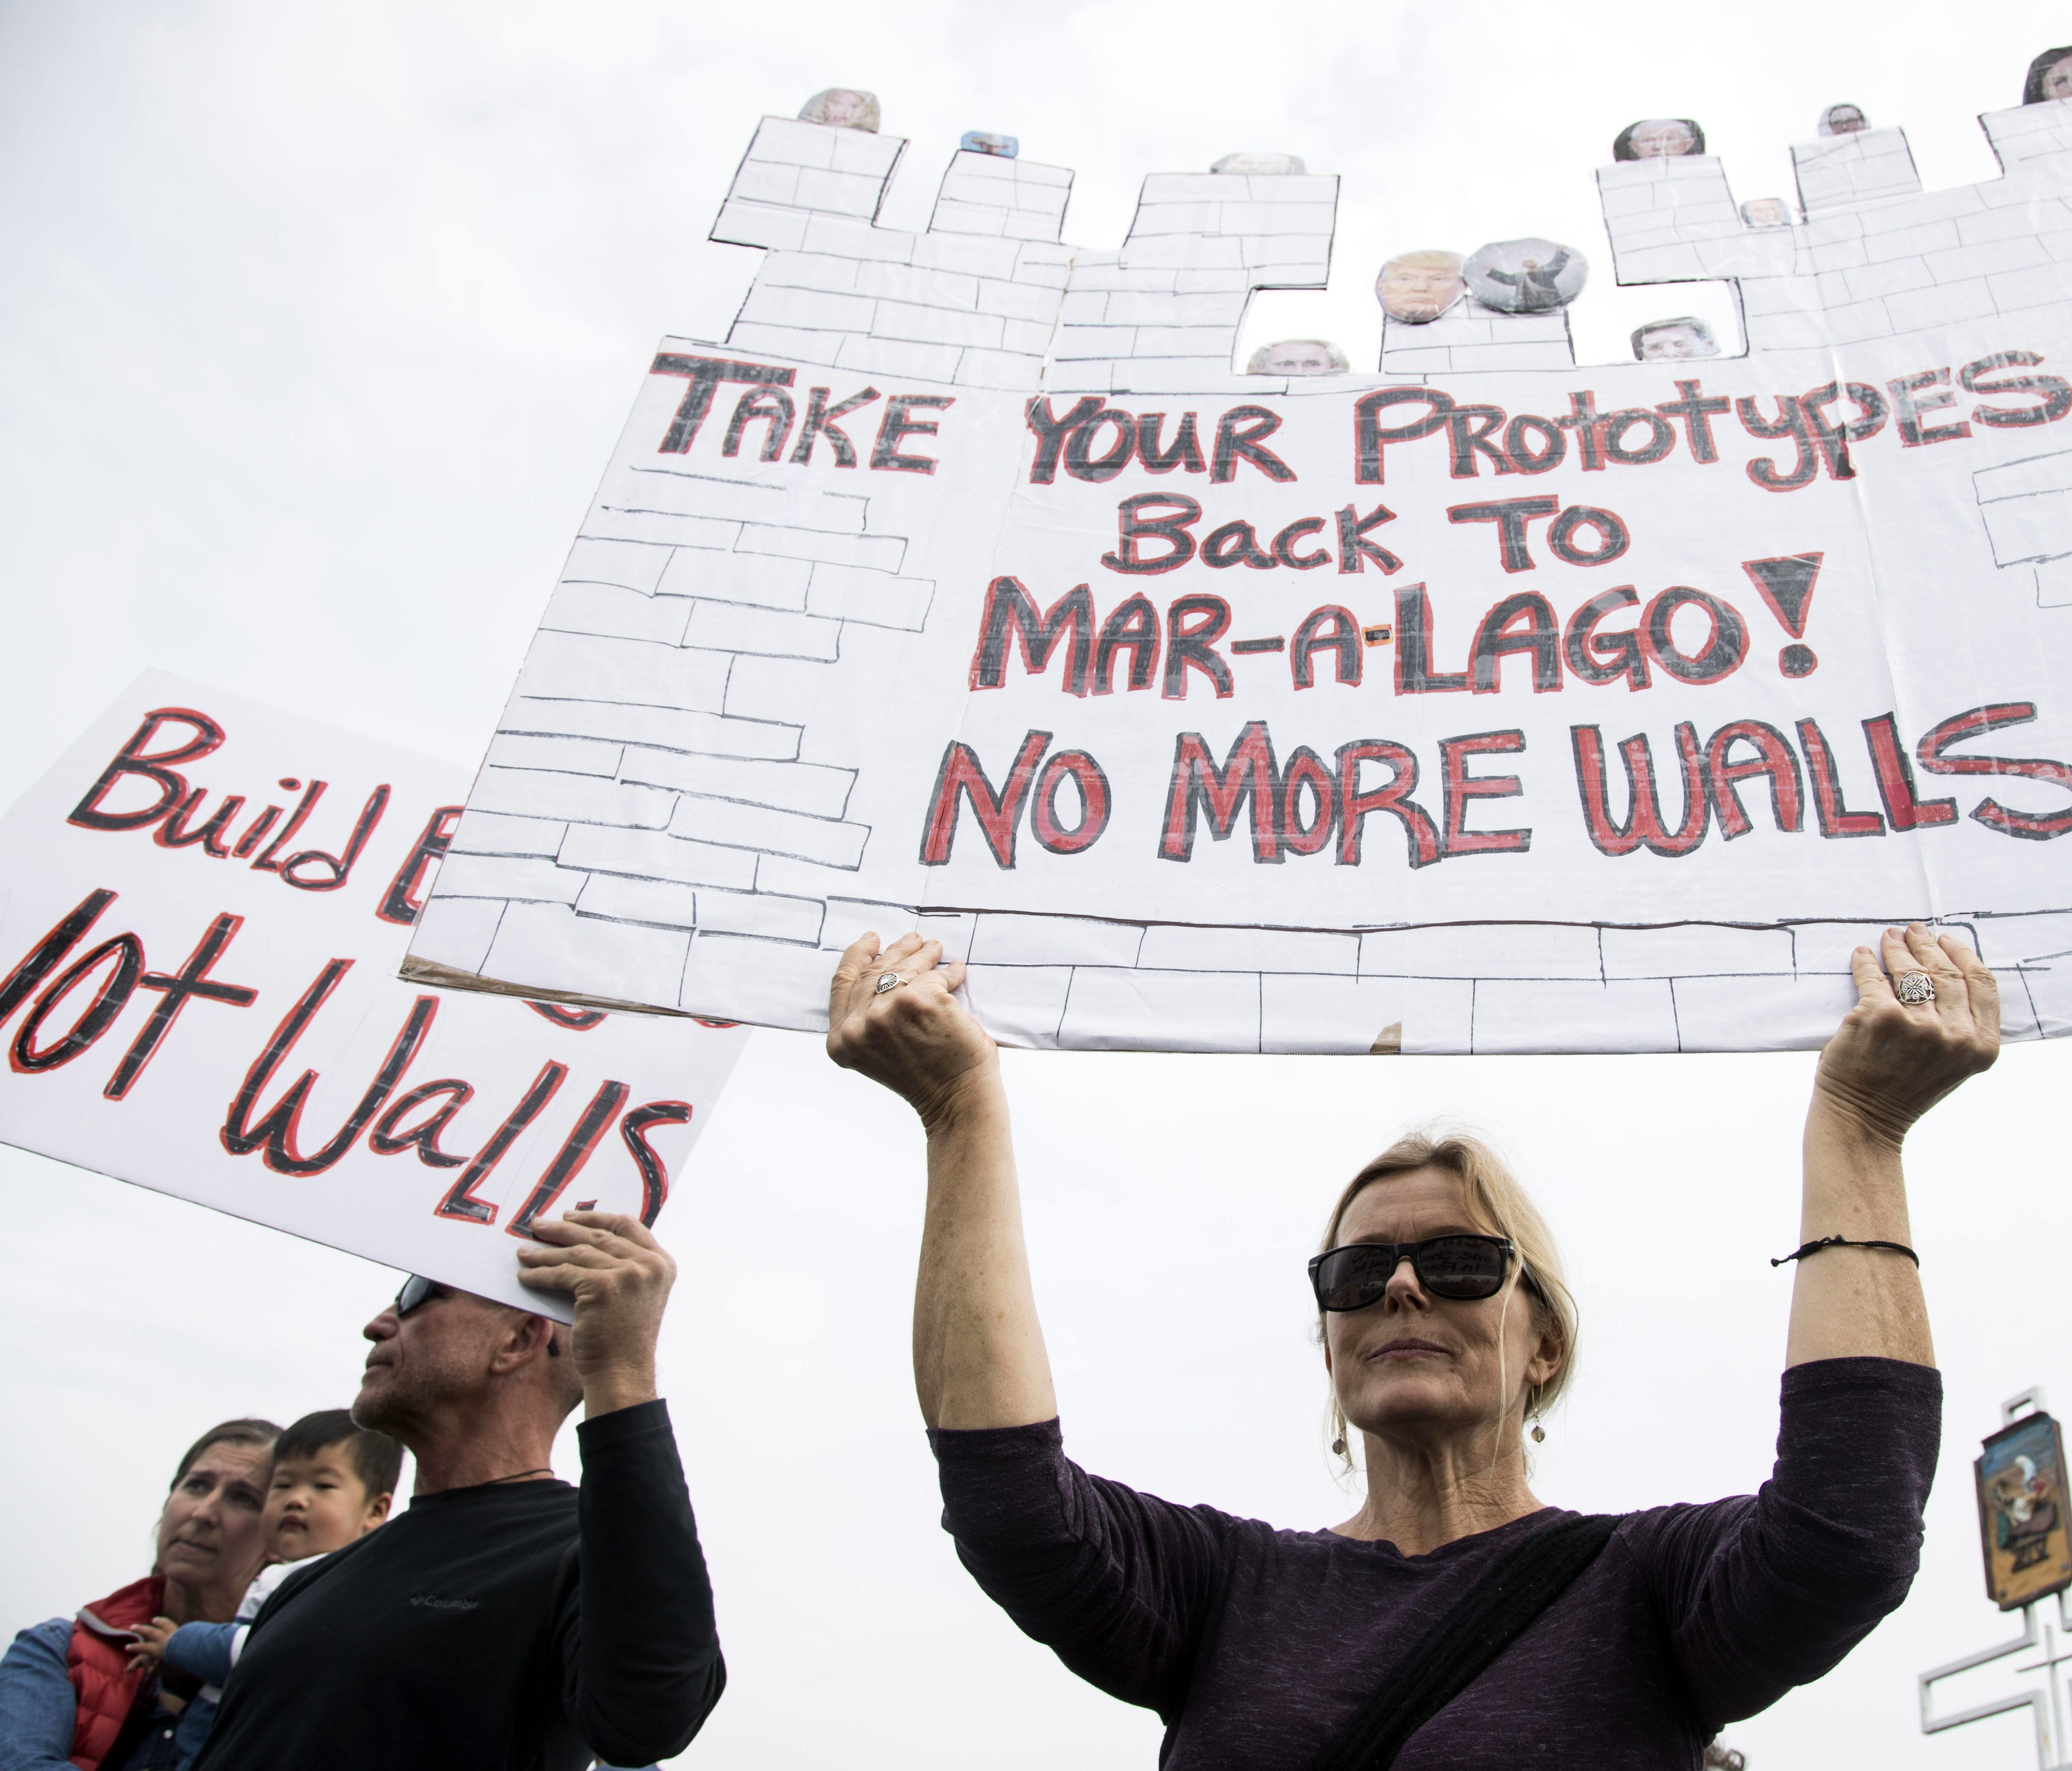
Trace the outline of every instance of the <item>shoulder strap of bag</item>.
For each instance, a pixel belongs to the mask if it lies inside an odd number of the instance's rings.
[[[1596,1559],[1622,1520],[1619,1515],[1583,1515],[1534,1533],[1488,1570],[1399,1663],[1318,1759],[1314,1771],[1386,1771],[1416,1731],[1473,1683]]]

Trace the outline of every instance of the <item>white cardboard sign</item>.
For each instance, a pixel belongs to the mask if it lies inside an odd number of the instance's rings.
[[[834,951],[862,929],[926,928],[970,963],[972,1006],[998,1038],[1020,1045],[1301,1052],[1757,1049],[1819,1044],[1852,999],[1848,954],[1889,922],[1930,918],[1963,931],[2002,976],[2010,1038],[2072,1028],[2072,105],[1988,117],[2005,179],[1925,194],[1885,130],[1800,155],[1803,222],[1754,227],[1709,157],[1622,162],[1598,175],[1618,275],[1629,283],[1703,277],[1739,284],[1749,343],[1742,356],[1577,367],[1562,310],[1503,314],[1466,296],[1431,324],[1386,323],[1380,373],[1233,376],[1229,351],[1248,290],[1322,281],[1337,183],[1318,176],[1157,175],[1120,255],[1054,244],[1069,173],[960,154],[927,232],[904,235],[869,220],[899,145],[802,122],[764,123],[715,233],[768,252],[729,342],[662,341],[503,718],[409,961],[417,976],[817,1027]]]
[[[533,1218],[586,1203],[654,1218],[677,1181],[746,1033],[684,1018],[601,1014],[487,995],[430,992],[397,981],[405,942],[458,812],[462,778],[450,766],[202,685],[154,672],[128,688],[0,823],[0,1137],[10,1143],[546,1314],[566,1310],[517,1284],[513,1239]]]

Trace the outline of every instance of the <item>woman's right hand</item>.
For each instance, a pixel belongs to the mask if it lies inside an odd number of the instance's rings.
[[[827,1049],[834,1062],[868,1076],[906,1099],[932,1129],[973,1087],[990,1083],[997,1077],[997,1047],[953,993],[964,981],[964,962],[942,963],[941,943],[907,933],[881,951],[875,932],[865,934],[844,951],[831,982]],[[887,972],[899,976],[902,984],[880,992],[878,982]]]

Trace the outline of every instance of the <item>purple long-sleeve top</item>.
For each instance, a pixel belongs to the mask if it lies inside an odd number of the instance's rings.
[[[1630,1514],[1597,1559],[1482,1675],[1418,1732],[1397,1758],[1398,1771],[1523,1771],[1528,1767],[1642,1771],[1696,1766],[1712,1735],[1826,1672],[1904,1598],[1916,1569],[1939,1436],[1941,1383],[1934,1369],[1880,1358],[1844,1358],[1801,1365],[1784,1373],[1775,1470],[1757,1494]],[[1417,1556],[1326,1531],[1289,1531],[1202,1506],[1183,1507],[1087,1474],[1067,1458],[1056,1421],[1006,1429],[932,1432],[949,1530],[965,1566],[1021,1628],[1100,1690],[1157,1711],[1167,1727],[1159,1764],[1167,1771],[1305,1771],[1412,1646],[1508,1549],[1570,1514],[1552,1507]]]

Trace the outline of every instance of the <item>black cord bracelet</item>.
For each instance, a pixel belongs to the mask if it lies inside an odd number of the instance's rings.
[[[1899,1252],[1907,1256],[1918,1269],[1921,1264],[1918,1255],[1910,1247],[1894,1242],[1873,1239],[1856,1240],[1838,1235],[1832,1235],[1807,1243],[1785,1257],[1772,1259],[1770,1264],[1774,1268],[1799,1259],[1827,1247],[1838,1246],[1885,1249]]]

